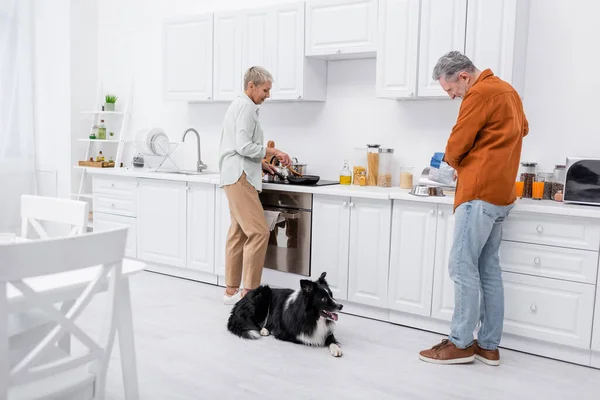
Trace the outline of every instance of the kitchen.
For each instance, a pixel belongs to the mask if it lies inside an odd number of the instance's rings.
[[[335,296],[347,301],[347,312],[437,332],[446,332],[451,311],[446,281],[438,279],[446,272],[440,259],[449,246],[446,242],[451,228],[451,197],[419,199],[398,188],[400,175],[395,172],[391,189],[330,186],[313,189],[312,216],[311,276],[321,268],[328,268]],[[415,180],[434,152],[442,151],[461,103],[442,98],[398,100],[377,97],[378,60],[373,57],[326,61],[326,101],[270,101],[260,109],[266,137],[307,165],[307,172],[328,180],[337,180],[345,159],[354,160],[356,149],[374,142],[393,149],[397,166],[414,166]],[[215,171],[220,128],[227,102],[165,100],[163,81],[163,25],[165,20],[248,7],[236,1],[200,4],[193,2],[164,2],[152,7],[130,0],[125,8],[115,1],[103,1],[87,17],[96,22],[87,27],[74,27],[98,45],[73,44],[72,62],[77,62],[76,46],[95,49],[96,62],[87,68],[104,81],[109,92],[127,94],[129,72],[134,74],[136,82],[130,124],[132,134],[143,128],[161,126],[173,142],[181,142],[181,135],[189,126],[199,130],[202,147],[202,161]],[[156,261],[155,270],[218,285],[222,269],[223,230],[228,226],[226,202],[216,187],[216,176],[177,176],[155,172],[139,172],[133,168],[127,172],[90,170],[98,179],[89,192],[120,199],[127,221],[134,223],[137,238],[133,243],[137,258]],[[598,156],[589,146],[594,126],[591,90],[584,92],[578,87],[598,86],[598,82],[586,82],[579,86],[558,78],[566,70],[579,77],[588,76],[584,65],[595,65],[598,56],[589,51],[581,37],[593,37],[594,24],[589,17],[598,7],[587,2],[575,11],[564,3],[551,8],[532,0],[529,13],[523,99],[532,131],[524,143],[523,160],[538,161],[539,171],[551,171],[555,164],[565,163],[567,156]],[[576,278],[558,279],[559,283],[579,290],[584,307],[558,309],[565,315],[577,314],[578,321],[566,335],[559,333],[564,325],[540,340],[530,338],[541,334],[533,329],[506,335],[503,346],[585,365],[598,364],[598,355],[589,351],[593,333],[595,288],[597,283],[585,268]],[[566,246],[557,237],[549,241],[519,237],[521,230],[513,230],[513,245],[532,244],[553,251],[564,246],[572,250],[574,269],[597,261],[598,210],[590,207],[524,200],[514,210],[526,219],[544,215],[544,228],[552,234],[566,230],[580,235],[579,242]],[[59,172],[58,194],[77,192],[81,171],[71,168],[81,157],[82,144],[76,141],[91,125],[80,114],[94,99],[95,82],[75,74],[61,77],[71,86],[86,88],[85,102],[72,104],[60,114],[70,116],[60,123],[72,136],[53,138],[74,148],[66,156],[71,162],[66,168],[63,157],[45,157],[42,150],[42,167]],[[171,156],[179,169],[194,170],[197,160],[195,138],[188,137]],[[266,269],[265,282],[295,288],[298,276]],[[389,267],[412,247],[410,262],[421,267],[406,273]],[[374,280],[352,279],[363,275],[360,266],[372,264]],[[578,56],[548,61],[550,50]],[[587,24],[563,20],[564,13],[574,13]],[[514,281],[515,287],[529,282],[527,272]],[[178,235],[161,237],[155,234],[157,227]],[[401,282],[400,277],[409,277],[405,284],[397,287],[388,282]],[[252,6],[271,6],[273,2],[255,1]],[[123,162],[128,164],[135,154],[126,152]],[[117,194],[110,184],[123,185]],[[281,189],[281,185],[264,185],[268,189]],[[353,225],[354,220],[365,221],[366,226]],[[406,230],[405,226],[419,227],[416,232]],[[72,177],[65,189],[64,176]],[[411,236],[408,241],[395,240]]]

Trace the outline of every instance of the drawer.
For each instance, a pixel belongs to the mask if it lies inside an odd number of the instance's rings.
[[[505,300],[504,332],[540,340],[582,348],[589,349],[591,339],[594,304],[595,285],[584,284],[510,273],[503,273]]]
[[[123,197],[115,197],[98,193],[94,193],[93,198],[93,209],[94,213],[98,212],[103,213],[132,217],[136,217],[136,204],[135,197],[131,198]]]
[[[560,216],[529,213],[512,212],[503,225],[503,239],[513,241],[562,247],[587,250],[598,251],[600,246],[600,223],[595,220]]]
[[[136,189],[137,183],[135,178],[127,178],[108,176],[94,176],[93,181],[92,190],[94,194],[98,193],[108,195],[111,197],[115,197],[134,200],[135,198]]]
[[[94,231],[99,232],[114,229],[125,227],[128,227],[128,231],[125,252],[125,257],[132,258],[137,258],[137,239],[136,218],[100,213],[94,213]]]
[[[500,263],[503,271],[513,272],[590,284],[596,284],[598,257],[597,252],[564,248],[505,241],[503,241],[500,250]]]

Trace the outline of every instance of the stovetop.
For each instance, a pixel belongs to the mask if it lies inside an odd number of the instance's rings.
[[[334,185],[338,185],[339,183],[338,181],[324,180],[319,180],[316,184],[308,185],[295,185],[298,186],[323,186]],[[263,181],[263,183],[268,183],[286,185],[292,185],[291,183],[287,182],[280,181],[274,182],[267,182]]]

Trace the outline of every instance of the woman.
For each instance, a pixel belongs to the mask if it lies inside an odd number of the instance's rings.
[[[262,159],[276,156],[285,167],[292,163],[289,155],[274,148],[267,148],[264,144],[264,135],[259,119],[259,106],[269,97],[273,79],[270,73],[264,68],[255,66],[248,69],[244,77],[244,92],[231,103],[225,115],[220,145],[220,185],[224,190],[228,199],[231,217],[231,221],[226,244],[226,291],[224,295],[224,304],[234,304],[250,290],[260,285],[269,236],[269,231],[258,194],[262,189],[262,170],[273,172],[272,167]],[[242,279],[243,272],[243,291],[239,290]]]

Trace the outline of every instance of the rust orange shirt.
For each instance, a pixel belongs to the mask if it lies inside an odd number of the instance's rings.
[[[457,170],[458,177],[454,208],[465,202],[473,200],[482,200],[498,206],[509,205],[515,201],[515,182],[519,167],[523,137],[527,135],[529,130],[528,124],[519,95],[511,85],[495,76],[490,69],[483,70],[479,77],[463,98],[458,117],[447,143],[444,159],[450,166]]]

